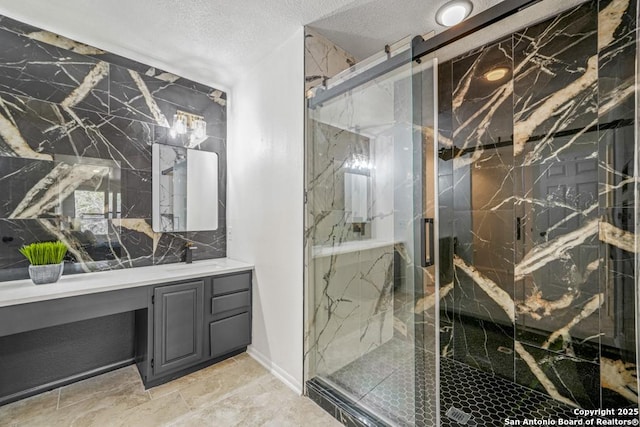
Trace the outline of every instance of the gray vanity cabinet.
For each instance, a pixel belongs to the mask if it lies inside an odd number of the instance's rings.
[[[251,288],[252,276],[251,271],[233,274],[213,277],[211,286],[209,290],[209,310],[207,314],[208,330],[209,356],[215,358],[242,348],[246,348],[251,342]]]
[[[158,376],[189,367],[202,361],[203,357],[203,303],[205,282],[201,280],[192,282],[156,287],[153,292],[154,306],[154,354],[153,375]]]
[[[150,291],[150,309],[136,315],[136,326],[139,339],[136,362],[146,387],[152,387],[228,358],[244,350],[251,342],[251,291],[252,271],[242,271],[227,274],[205,277],[177,283],[153,286]]]

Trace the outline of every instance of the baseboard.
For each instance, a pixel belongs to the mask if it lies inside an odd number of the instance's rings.
[[[131,358],[87,371],[54,381],[9,395],[0,397],[0,406],[57,388],[79,381],[130,365],[135,364],[135,359]]]
[[[257,350],[253,346],[247,347],[247,354],[263,366],[273,375],[299,395],[303,394],[302,384],[301,384],[287,372],[273,362],[267,357]]]

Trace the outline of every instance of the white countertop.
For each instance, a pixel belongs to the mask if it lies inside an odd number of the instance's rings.
[[[395,242],[383,240],[367,239],[369,240],[363,240],[343,242],[337,245],[323,245],[313,246],[312,251],[312,258],[317,258],[362,251],[385,247],[388,246],[394,246]]]
[[[132,268],[90,273],[83,273],[64,276],[55,284],[36,285],[29,279],[4,282],[0,282],[0,307],[89,294],[170,282],[180,280],[251,270],[254,265],[227,258],[220,258],[209,260],[195,261],[191,264],[169,264]]]

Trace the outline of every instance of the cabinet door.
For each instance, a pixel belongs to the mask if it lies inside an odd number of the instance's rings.
[[[158,287],[154,289],[154,374],[158,375],[188,367],[201,361],[203,357],[203,316],[204,294],[204,281],[197,281],[188,283]]]

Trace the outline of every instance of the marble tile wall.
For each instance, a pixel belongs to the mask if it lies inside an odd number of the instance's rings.
[[[441,354],[538,390],[566,403],[589,408],[611,408],[637,404],[635,321],[634,170],[636,3],[629,0],[594,0],[439,65],[440,201],[440,235],[448,239],[446,255],[454,265],[452,283],[441,280]],[[487,73],[500,68],[504,77],[489,81]]]
[[[226,197],[226,94],[221,91],[22,23],[0,16],[0,131],[0,237],[0,281],[26,277],[27,261],[17,252],[20,246],[36,241],[62,239],[70,248],[69,261],[65,268],[66,273],[113,269],[176,262],[181,260],[186,242],[194,242],[198,248],[194,255],[196,259],[224,257],[226,253],[225,201]],[[171,138],[167,130],[177,109],[204,116],[207,123],[207,137],[198,149],[217,152],[219,159],[219,228],[213,232],[154,233],[151,227],[151,145],[155,142],[176,145],[187,145],[187,140]]]
[[[326,80],[353,66],[356,62],[355,58],[343,49],[333,43],[309,27],[305,27],[305,91],[322,84]]]
[[[345,174],[350,173],[359,173],[351,170],[350,163],[355,157],[369,162],[371,150],[369,138],[361,135],[326,124],[314,121],[313,130],[314,151],[313,160],[313,170],[316,175],[308,187],[308,191],[313,195],[309,212],[313,218],[313,224],[309,229],[309,238],[317,245],[327,245],[340,244],[344,242],[371,239],[372,226],[369,220],[362,228],[354,229],[350,221],[348,208],[345,204]]]
[[[393,261],[394,251],[393,246],[313,258],[315,302],[312,315],[316,327],[314,340],[315,366],[316,373],[322,375],[331,374],[390,340],[393,336]]]

